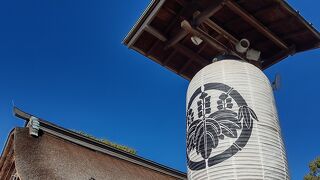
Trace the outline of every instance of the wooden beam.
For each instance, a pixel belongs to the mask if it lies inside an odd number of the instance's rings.
[[[215,0],[210,2],[212,3],[207,7],[209,8],[207,8],[196,17],[193,23],[194,26],[198,26],[199,25],[205,20],[209,18],[215,14],[216,13],[223,8],[224,4],[223,0]]]
[[[171,38],[167,43],[164,49],[166,50],[167,49],[175,45],[176,44],[188,35],[188,32],[187,32],[182,29],[183,30],[181,30],[177,33],[175,37]]]
[[[193,5],[193,1],[190,1],[192,2],[188,2],[176,15],[175,13],[175,18],[171,21],[167,27],[165,28],[163,36],[164,35],[166,35],[172,28],[176,23],[180,22],[181,18],[181,17],[185,12],[190,10],[191,9],[196,7]],[[154,47],[156,47],[159,43],[159,41],[157,41],[157,43],[156,41],[148,51],[147,53],[148,55],[151,54],[154,49]],[[165,49],[167,49],[166,46]]]
[[[192,58],[192,60],[194,60],[201,64],[201,65],[205,66],[209,64],[209,61],[205,59],[199,55],[188,48],[178,43],[173,47],[175,49],[186,56]]]
[[[225,2],[228,7],[241,17],[247,22],[254,27],[260,32],[270,39],[271,40],[278,46],[283,49],[288,50],[288,49],[287,45],[283,42],[275,35],[270,31],[256,19],[251,15],[248,13],[237,4],[230,0],[226,0]]]
[[[182,17],[186,12],[191,11],[195,8],[196,8],[196,6],[193,2],[195,1],[190,1],[192,2],[189,2],[176,14],[174,19],[173,19],[165,29],[164,31],[166,35],[170,30],[171,30],[174,25],[176,25],[176,24],[181,22],[182,18],[186,18],[187,17]]]
[[[146,25],[145,29],[143,29],[147,32],[148,32],[160,40],[164,42],[165,41],[167,41],[167,38],[160,32],[151,26],[150,25]]]
[[[190,25],[190,23],[185,20],[183,22],[182,20],[181,26],[185,31],[196,36],[197,36],[208,43],[208,44],[212,45],[212,46],[220,51],[228,51],[228,49],[218,41],[211,36],[206,33],[199,28],[195,29]]]
[[[202,23],[204,20],[218,12],[223,6],[222,1],[223,0],[214,0],[211,5],[206,9],[195,17],[194,23],[195,25],[196,26]],[[167,49],[173,46],[187,36],[188,33],[181,29],[177,34],[176,36],[172,38],[168,41],[166,47],[165,45],[165,49]]]

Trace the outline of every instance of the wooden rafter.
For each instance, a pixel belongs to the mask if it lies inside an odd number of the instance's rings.
[[[160,32],[151,26],[149,25],[148,24],[145,28],[145,31],[149,32],[151,34],[157,38],[162,41],[167,41],[167,38]]]
[[[180,30],[176,35],[176,36],[170,39],[167,43],[165,47],[165,49],[167,49],[175,45],[176,44],[188,35],[188,32],[184,31],[185,30]]]
[[[283,49],[287,50],[289,49],[285,43],[283,42],[275,35],[270,31],[255,18],[248,13],[237,4],[230,0],[225,0],[226,6],[227,6],[233,11],[240,16],[248,23],[254,27],[260,32],[270,39],[272,41],[278,46]]]

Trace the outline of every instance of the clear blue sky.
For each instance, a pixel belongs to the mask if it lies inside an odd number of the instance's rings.
[[[187,81],[121,44],[123,38],[136,21],[150,0],[134,1],[130,0],[118,1],[94,0],[56,0],[36,1],[14,0],[7,1],[3,0],[0,3],[0,118],[1,125],[0,146],[4,145],[7,136],[11,129],[17,126],[23,126],[23,121],[12,116],[12,100],[22,109],[66,128],[85,131],[98,137],[104,137],[121,144],[127,145],[136,149],[139,155],[152,160],[185,172],[185,96],[188,83]],[[265,71],[268,77],[273,80],[275,73],[281,73],[283,82],[281,89],[275,93],[284,139],[286,145],[290,171],[293,180],[300,180],[308,170],[308,162],[320,154],[319,138],[320,122],[318,117],[320,96],[320,50],[314,50],[291,57]],[[320,1],[310,0],[290,0],[289,2],[320,30],[320,24],[319,11]]]

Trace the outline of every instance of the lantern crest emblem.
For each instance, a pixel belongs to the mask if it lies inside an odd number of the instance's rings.
[[[255,113],[247,104],[243,97],[234,89],[222,83],[209,83],[201,87],[200,87],[194,92],[189,100],[187,110],[187,149],[188,167],[192,170],[200,170],[222,162],[231,157],[243,148],[247,143],[251,135],[254,120],[258,120],[258,119]],[[232,145],[223,152],[222,153],[213,155],[213,150],[219,146],[219,142],[224,140],[225,137],[235,139]],[[201,156],[202,160],[196,162],[190,159],[189,155],[191,151],[195,151],[197,155]],[[211,95],[213,91],[220,94],[217,99],[213,100]],[[215,101],[216,106],[213,105]]]

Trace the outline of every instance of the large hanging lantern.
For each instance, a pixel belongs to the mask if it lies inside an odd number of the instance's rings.
[[[255,179],[275,179],[284,180],[289,179],[287,163],[284,145],[281,136],[277,112],[272,89],[269,81],[262,71],[253,65],[241,60],[237,60],[233,57],[228,58],[211,64],[205,67],[194,76],[189,85],[187,95],[187,151],[188,179],[207,179],[222,180],[235,179],[240,180]]]

